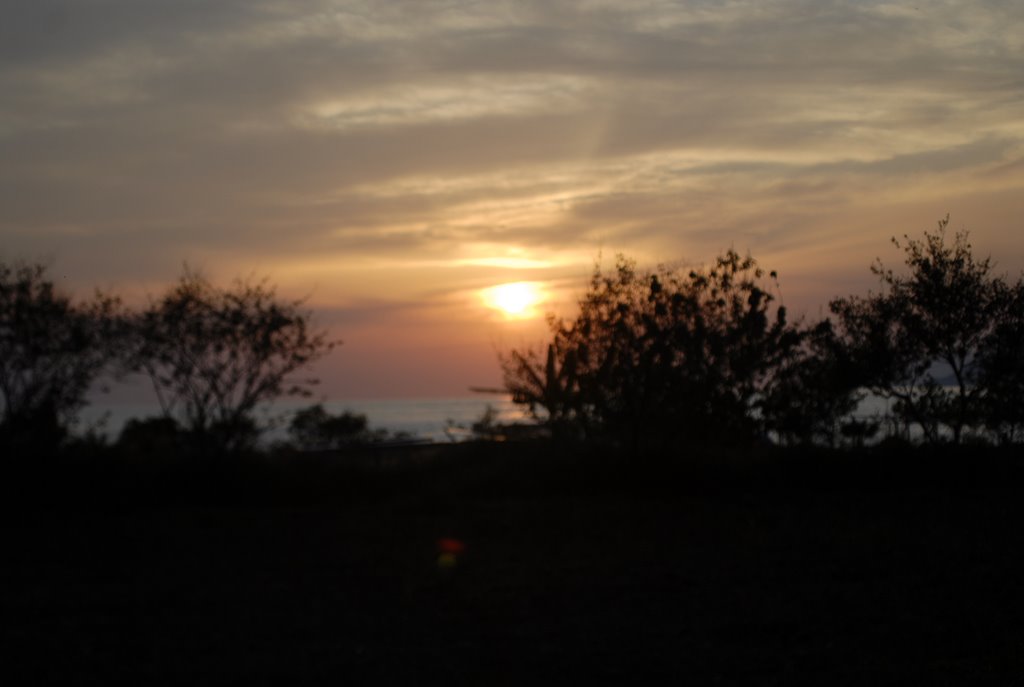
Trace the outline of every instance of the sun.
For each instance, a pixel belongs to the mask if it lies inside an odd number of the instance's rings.
[[[500,311],[510,318],[527,318],[535,316],[534,306],[544,300],[542,289],[538,282],[516,282],[503,284],[482,290],[482,299],[487,306]]]

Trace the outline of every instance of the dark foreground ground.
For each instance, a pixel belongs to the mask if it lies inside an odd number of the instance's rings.
[[[1024,461],[1014,454],[967,450],[946,454],[778,455],[681,458],[668,464],[520,446],[454,446],[411,468],[342,468],[324,459],[285,467],[149,468],[60,464],[5,486],[0,575],[0,683],[7,685],[101,684],[115,679],[135,685],[472,684],[755,684],[759,685],[1024,684]],[[437,539],[455,537],[467,546],[453,569],[438,568]]]

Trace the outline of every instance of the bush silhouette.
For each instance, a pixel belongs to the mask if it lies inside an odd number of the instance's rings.
[[[85,404],[87,391],[97,379],[114,368],[119,358],[123,329],[119,302],[112,297],[98,293],[91,302],[77,303],[58,291],[42,265],[11,265],[0,262],[0,411],[0,444],[13,451],[55,450]]]
[[[181,428],[173,418],[163,417],[152,417],[143,419],[132,418],[126,422],[119,435],[116,445],[128,455],[162,456],[172,456],[183,447],[184,442]]]
[[[347,411],[339,415],[330,415],[320,403],[296,412],[290,423],[288,431],[292,440],[299,448],[307,450],[337,449],[371,440],[366,415],[352,413]]]

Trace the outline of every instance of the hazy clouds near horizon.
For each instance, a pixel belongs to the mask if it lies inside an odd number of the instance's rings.
[[[483,327],[467,293],[502,280],[532,279],[560,284],[578,282],[598,252],[622,251],[644,260],[705,260],[733,245],[781,271],[787,296],[807,308],[870,282],[867,266],[876,254],[897,262],[887,237],[929,228],[946,212],[1008,271],[1024,267],[1024,243],[1017,226],[1024,202],[1024,5],[994,2],[753,1],[749,2],[462,1],[38,0],[5,7],[0,34],[0,229],[4,257],[49,258],[74,287],[107,284],[150,292],[176,276],[183,259],[219,276],[266,272],[296,294],[310,293],[332,322],[344,323],[349,365],[364,351],[383,370],[384,339],[413,371],[416,346],[401,349],[398,332],[436,352],[484,341],[466,380],[494,381],[492,343],[502,332]],[[440,366],[464,383],[454,358]]]

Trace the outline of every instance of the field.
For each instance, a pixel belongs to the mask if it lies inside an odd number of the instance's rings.
[[[418,461],[321,459],[285,464],[155,467],[127,463],[62,465],[61,471],[29,470],[5,487],[1,604],[4,684],[95,684],[119,678],[129,684],[782,684],[1024,684],[1024,606],[1022,544],[1024,460],[1015,453],[983,449],[846,454],[759,452],[649,459],[521,445],[448,446]],[[458,539],[466,550],[439,565],[438,539]]]

